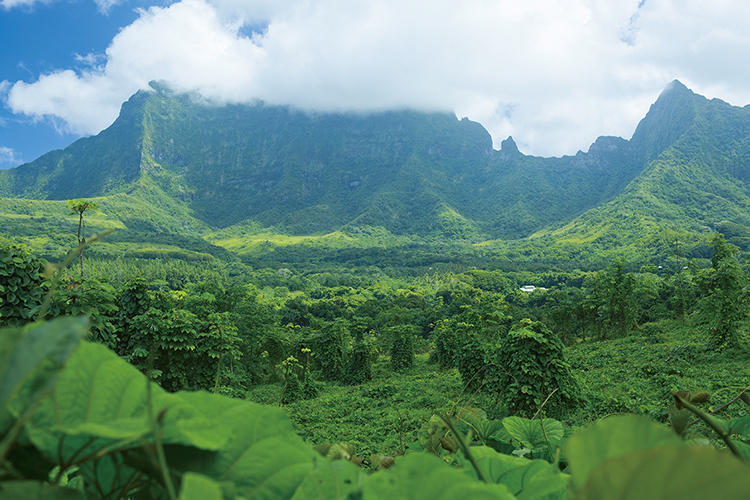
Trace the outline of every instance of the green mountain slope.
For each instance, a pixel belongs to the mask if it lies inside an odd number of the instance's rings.
[[[693,93],[676,81],[662,95],[652,109],[661,116],[651,121],[647,118],[639,126],[631,142],[646,151],[653,151],[669,143],[619,195],[609,202],[594,208],[562,227],[538,232],[533,238],[546,238],[559,243],[588,243],[600,248],[621,247],[638,247],[645,251],[661,238],[680,240],[689,247],[701,239],[695,235],[716,231],[726,233],[732,241],[747,250],[750,236],[750,105],[740,109],[717,99],[709,100]]]
[[[259,104],[252,106],[214,106],[196,101],[196,96],[175,94],[156,84],[153,92],[139,92],[123,105],[119,120],[98,136],[80,140],[64,150],[52,152],[31,163],[0,174],[0,195],[39,199],[64,199],[125,193],[136,196],[159,191],[184,206],[207,225],[219,228],[250,221],[296,234],[325,233],[348,227],[382,226],[392,233],[456,238],[521,237],[546,224],[575,215],[607,199],[636,175],[640,166],[625,140],[601,138],[588,153],[562,158],[538,158],[521,155],[510,138],[501,151],[493,150],[490,135],[479,125],[447,113],[389,112],[367,115],[345,114],[312,114]]]
[[[42,245],[44,235],[69,231],[70,223],[59,200],[95,196],[103,207],[102,226],[117,225],[113,250],[133,250],[145,242],[167,249],[175,247],[216,255],[257,254],[282,245],[335,249],[444,244],[451,242],[476,243],[482,251],[528,258],[530,254],[585,254],[585,249],[629,251],[664,245],[666,229],[699,246],[703,235],[716,229],[731,232],[736,241],[745,242],[750,234],[750,107],[740,108],[698,96],[675,81],[661,94],[630,140],[602,136],[585,152],[556,159],[522,155],[510,137],[495,151],[488,133],[479,124],[444,113],[393,111],[371,114],[315,114],[265,104],[220,106],[202,101],[198,96],[173,93],[164,85],[152,84],[152,92],[140,91],[123,104],[119,118],[107,130],[11,170],[0,171],[0,233]],[[52,254],[58,246],[46,241],[45,251]]]

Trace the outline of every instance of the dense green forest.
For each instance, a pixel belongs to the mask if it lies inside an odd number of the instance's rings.
[[[46,263],[21,245],[6,245],[0,252],[0,304],[2,376],[2,491],[9,499],[35,495],[104,498],[452,498],[459,494],[491,498],[663,498],[744,497],[750,482],[750,436],[748,340],[748,271],[739,249],[717,234],[708,260],[677,257],[672,267],[638,269],[619,259],[597,272],[509,272],[478,270],[391,276],[379,269],[297,272],[284,268],[252,268],[242,263],[188,262],[178,259],[106,259],[86,257],[69,268]]]
[[[675,81],[661,94],[630,140],[601,136],[588,151],[555,159],[523,155],[509,137],[498,151],[481,125],[443,113],[313,114],[268,104],[208,106],[157,83],[128,100],[111,128],[0,175],[0,498],[331,499],[425,498],[584,499],[748,498],[750,481],[750,110],[699,96]]]

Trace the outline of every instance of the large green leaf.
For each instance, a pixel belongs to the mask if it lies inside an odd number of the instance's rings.
[[[293,496],[293,500],[345,500],[353,493],[359,490],[365,477],[363,471],[347,460],[326,460],[318,457],[312,471],[299,486]]]
[[[171,466],[175,471],[198,472],[230,488],[235,495],[247,498],[291,498],[305,481],[305,488],[319,484],[335,484],[341,480],[344,466],[337,465],[331,469],[332,477],[325,477],[326,467],[312,467],[318,456],[295,432],[284,409],[202,392],[185,392],[169,394],[152,383],[151,394],[154,415],[158,417],[162,439]],[[29,425],[29,435],[33,443],[49,458],[67,464],[83,461],[79,466],[88,486],[95,485],[106,492],[121,488],[137,469],[158,477],[152,456],[143,452],[142,445],[154,441],[147,410],[147,379],[140,372],[100,345],[84,343],[70,359],[51,397],[43,402]]]
[[[569,476],[561,473],[549,462],[542,460],[533,460],[499,453],[490,447],[472,447],[471,451],[479,467],[488,481],[506,486],[510,492],[519,499],[565,499]],[[472,477],[477,478],[476,473],[467,459],[460,455],[459,459],[464,468],[464,471]]]
[[[183,476],[179,499],[182,500],[223,500],[223,496],[221,487],[218,483],[207,477],[200,474],[192,473],[187,473]]]
[[[395,465],[388,470],[377,472],[365,480],[363,490],[363,500],[379,499],[390,500],[404,499],[417,500],[452,500],[458,498],[485,499],[503,500],[515,498],[505,486],[497,484],[486,484],[476,480],[456,469],[449,466],[433,455],[422,453],[413,453],[398,459]]]
[[[32,323],[23,328],[12,328],[0,330],[0,411],[8,410],[17,417],[53,384],[58,374],[73,351],[87,332],[87,322],[85,318],[59,318],[51,321]]]
[[[741,435],[745,438],[750,438],[750,416],[745,416],[741,417],[734,418],[729,421],[729,433]]]
[[[736,439],[732,439],[731,441],[733,445],[737,450],[740,456],[746,460],[750,461],[750,445],[743,441]]]
[[[709,447],[682,447],[663,446],[647,450],[631,451],[606,461],[592,471],[587,481],[576,497],[582,500],[606,499],[617,500],[669,500],[678,498],[682,500],[700,500],[712,498],[727,500],[747,499],[750,495],[750,467],[728,454]]]
[[[52,486],[48,484],[34,481],[11,481],[0,483],[0,500],[84,500],[84,495],[80,492],[73,489]]]
[[[546,447],[548,443],[553,448],[561,444],[564,436],[564,430],[561,422],[556,420],[547,418],[541,419],[529,419],[514,416],[501,419],[503,426],[510,437],[522,443],[524,447],[534,450],[539,448]]]
[[[204,394],[195,394],[196,399],[203,398],[212,400],[217,424],[223,426],[231,437],[218,451],[208,458],[203,467],[198,471],[219,481],[228,481],[234,484],[237,495],[250,499],[261,498],[278,499],[291,498],[306,476],[312,472],[313,460],[317,455],[294,431],[284,409],[216,396],[209,398]]]
[[[51,454],[62,453],[63,459],[76,452],[83,453],[110,445],[114,442],[136,441],[152,431],[147,410],[147,378],[135,368],[101,345],[84,342],[70,359],[65,370],[61,373],[52,397],[42,403],[31,422],[30,435],[39,448]],[[164,443],[188,445],[217,451],[227,440],[229,435],[225,427],[216,424],[209,407],[199,411],[189,401],[190,396],[167,393],[151,382],[151,393],[154,416],[160,416]],[[62,435],[66,436],[62,449],[57,448]]]
[[[658,446],[682,446],[683,442],[668,428],[655,423],[647,418],[633,415],[608,417],[576,433],[567,440],[565,448],[565,456],[567,457],[572,475],[572,482],[577,487],[583,486],[586,482],[590,473],[598,466],[605,461],[632,451],[645,450]]]
[[[153,431],[147,411],[147,377],[103,346],[84,342],[70,358],[50,397],[44,400],[27,426],[27,433],[33,444],[48,458],[64,466],[78,464],[87,486],[106,492],[119,490],[136,472],[126,461],[149,472],[153,460],[142,451],[142,443],[153,441]],[[180,445],[209,450],[218,450],[229,438],[229,431],[210,415],[210,407],[199,411],[181,394],[169,394],[151,382],[151,394],[154,416],[159,419],[164,445]],[[139,453],[123,455],[117,453],[135,449]]]

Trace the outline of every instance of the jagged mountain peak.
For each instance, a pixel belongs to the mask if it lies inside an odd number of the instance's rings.
[[[648,163],[671,146],[692,124],[699,107],[704,127],[713,128],[712,116],[730,113],[727,105],[714,106],[676,81],[668,86],[639,125],[631,141],[609,136],[599,137],[585,153],[557,158],[524,156],[511,136],[502,141],[499,152],[492,149],[491,136],[480,124],[448,113],[427,113],[409,110],[364,114],[317,114],[266,104],[207,106],[190,94],[178,94],[156,82],[149,89],[137,92],[123,105],[121,115],[111,127],[94,137],[81,139],[64,150],[51,153],[11,171],[0,172],[0,196],[53,199],[146,193],[171,200],[204,224],[219,228],[248,222],[297,234],[324,233],[355,225],[380,227],[397,234],[441,235],[462,238],[519,238],[548,225],[561,223],[615,197],[642,172]]]
[[[509,136],[501,142],[501,152],[509,155],[516,154],[520,153],[516,143],[511,135]]]
[[[642,157],[645,162],[652,160],[673,143],[693,124],[696,114],[695,108],[697,99],[706,99],[693,92],[676,79],[666,86],[657,99],[651,106],[647,114],[639,123],[631,139],[631,144],[641,152]]]
[[[599,136],[589,148],[588,153],[605,153],[615,151],[626,146],[627,142],[625,139],[615,136]]]
[[[668,83],[665,87],[661,92],[660,96],[664,94],[672,93],[695,94],[677,78]]]

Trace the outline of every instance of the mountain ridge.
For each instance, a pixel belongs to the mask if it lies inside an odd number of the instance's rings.
[[[404,110],[363,115],[310,113],[266,104],[216,106],[198,102],[195,96],[174,93],[161,85],[134,94],[122,107],[119,119],[97,136],[81,139],[62,150],[52,151],[25,165],[0,172],[0,195],[9,198],[58,199],[97,197],[127,196],[136,204],[146,204],[169,232],[182,226],[197,234],[243,232],[250,226],[292,235],[321,235],[381,228],[390,235],[474,242],[546,236],[555,239],[578,223],[623,216],[614,207],[625,204],[632,210],[655,211],[668,227],[670,214],[679,214],[691,229],[700,231],[703,218],[690,200],[680,199],[668,185],[675,182],[700,201],[713,200],[706,213],[713,224],[720,210],[726,211],[730,223],[748,225],[748,166],[750,107],[740,108],[695,94],[675,79],[659,96],[629,139],[600,135],[584,153],[550,158],[523,155],[510,136],[495,150],[489,133],[479,124],[448,113],[426,113]],[[727,203],[722,203],[683,173],[686,164],[694,165],[706,190],[726,194]],[[654,192],[663,203],[637,205],[633,200],[649,198]],[[132,212],[123,223],[128,227],[138,222]],[[603,223],[591,223],[601,231]]]
[[[266,115],[266,121],[258,135],[266,139],[275,135],[274,124],[287,127],[285,139],[297,142],[304,154],[314,159],[306,162],[294,151],[281,161],[298,169],[290,173],[306,180],[305,186],[297,186],[298,203],[279,192],[277,201],[259,193],[256,205],[265,206],[274,202],[287,202],[299,209],[322,209],[321,204],[336,204],[330,195],[317,199],[306,192],[321,188],[314,185],[321,174],[315,170],[338,168],[334,155],[319,146],[332,138],[316,133],[313,128],[335,129],[334,140],[347,141],[346,148],[368,156],[352,169],[353,158],[340,173],[341,181],[351,189],[366,187],[373,189],[374,204],[382,203],[382,192],[419,190],[425,204],[442,205],[446,195],[453,199],[446,201],[449,207],[459,213],[472,209],[462,196],[468,186],[461,186],[461,192],[446,193],[445,184],[462,182],[462,177],[474,176],[477,180],[468,182],[470,188],[476,188],[476,184],[498,181],[493,171],[516,167],[513,160],[536,158],[534,168],[543,168],[539,163],[558,162],[562,159],[529,157],[520,153],[512,140],[504,150],[493,150],[490,135],[481,125],[448,113],[424,113],[401,111],[364,115],[321,114],[316,116],[282,107],[259,105],[244,107],[245,120],[257,118],[249,115]],[[157,88],[153,93],[138,92],[123,105],[121,115],[112,126],[96,137],[79,140],[61,152],[53,152],[14,170],[18,181],[0,190],[5,195],[47,199],[63,199],[106,195],[134,188],[133,182],[146,172],[157,176],[166,190],[170,191],[166,177],[170,170],[179,174],[185,157],[184,151],[175,151],[168,146],[176,139],[164,133],[166,118],[211,121],[216,118],[196,116],[195,109],[227,115],[244,111],[240,105],[217,108],[189,106],[185,117],[185,95],[182,103],[175,104],[175,96]],[[195,197],[194,185],[201,185],[205,198],[225,196],[243,182],[238,194],[244,196],[259,182],[294,183],[282,166],[265,179],[252,173],[253,168],[237,169],[226,168],[225,151],[216,151],[213,159],[218,164],[216,184],[199,176],[206,163],[187,173],[188,181],[181,186],[182,194],[172,189],[171,196]],[[106,148],[129,162],[119,162],[120,168],[114,171],[96,167],[84,155],[89,143],[98,139],[106,141],[122,129],[130,133],[117,142],[117,148]],[[378,217],[371,221],[399,232],[409,232],[410,227],[402,228],[395,211],[413,208],[398,206],[388,221]],[[360,207],[358,214],[346,213],[337,223],[342,227],[358,218],[373,219],[372,207]],[[204,207],[204,219],[219,219],[224,227],[242,220],[225,220],[227,211],[224,206],[212,211]],[[372,174],[373,166],[384,165],[386,169],[372,186],[363,186]],[[380,130],[363,130],[364,140],[357,142],[357,127],[367,128],[367,121],[375,121]],[[250,216],[258,216],[266,226],[279,214],[260,215],[250,207],[246,207]],[[288,145],[279,143],[278,136],[273,156],[287,154]],[[204,136],[195,140],[219,143],[226,142],[226,137],[208,138]],[[429,179],[424,178],[425,165],[439,167]],[[244,127],[235,122],[235,143],[243,141],[236,133]],[[360,199],[349,196],[347,202],[356,206]],[[518,233],[519,230],[507,229],[499,233]],[[256,152],[264,147],[255,140]],[[38,174],[39,182],[33,182],[34,171]],[[109,158],[103,156],[98,162],[107,163]],[[340,147],[335,153],[345,156]],[[519,201],[513,192],[506,194]],[[184,134],[190,134],[191,130],[180,130]],[[475,189],[470,198],[479,193]],[[76,182],[85,178],[87,183]]]

